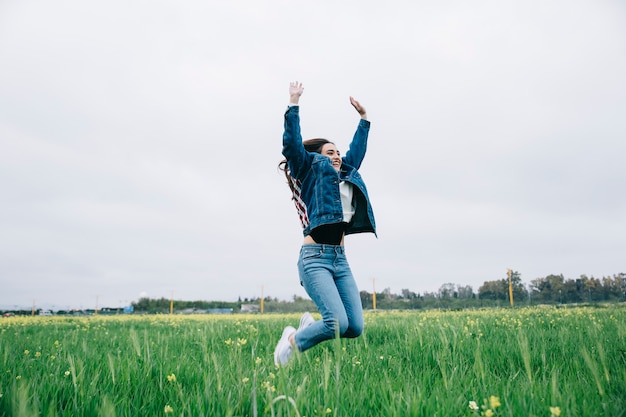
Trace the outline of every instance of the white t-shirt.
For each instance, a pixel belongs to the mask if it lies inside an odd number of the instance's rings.
[[[352,203],[353,199],[353,184],[343,181],[339,182],[339,187],[343,212],[343,221],[349,224],[355,212],[355,208]]]

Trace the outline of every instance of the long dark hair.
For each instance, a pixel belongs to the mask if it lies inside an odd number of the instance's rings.
[[[321,153],[322,148],[325,144],[332,143],[330,140],[322,138],[316,138],[303,141],[302,143],[306,151],[310,152]],[[290,188],[295,200],[295,196],[297,193],[294,183],[296,181],[290,174],[288,164],[286,159],[283,159],[279,164],[279,169],[283,171],[287,181],[287,183]]]

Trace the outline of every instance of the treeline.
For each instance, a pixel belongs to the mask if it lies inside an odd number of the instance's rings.
[[[520,273],[512,270],[510,279],[514,305],[557,304],[609,302],[626,302],[626,274],[622,273],[600,279],[583,275],[575,279],[567,279],[562,275],[550,275],[532,280],[527,286],[522,282]],[[418,293],[403,288],[399,294],[394,293],[388,288],[375,294],[364,291],[359,292],[364,309],[373,309],[375,297],[375,309],[429,309],[434,308],[455,309],[510,305],[509,277],[485,282],[475,292],[472,286],[449,283],[444,284],[435,292]],[[165,298],[155,299],[144,298],[132,303],[135,313],[169,313],[171,302],[175,312],[213,312],[220,309],[229,309],[233,312],[240,312],[245,305],[261,306],[260,298],[245,299],[234,302],[208,301],[190,301],[170,300]],[[311,300],[294,295],[291,301],[282,301],[268,296],[263,299],[263,312],[291,312],[316,311],[316,307]]]
[[[622,273],[600,279],[583,275],[575,279],[567,279],[562,275],[550,275],[532,280],[528,286],[523,283],[519,272],[512,271],[510,280],[514,304],[519,305],[585,303],[606,302],[626,302],[626,274]],[[459,308],[510,305],[509,277],[498,280],[485,281],[476,293],[471,286],[448,283],[441,286],[438,291],[419,294],[403,288],[400,294],[394,294],[387,288],[381,293],[376,292],[376,308],[383,309]],[[361,299],[364,307],[372,308],[374,303],[373,294],[366,291],[361,291]]]
[[[542,303],[558,303],[605,302],[626,301],[626,274],[622,273],[608,277],[596,278],[583,275],[575,279],[566,279],[562,274],[533,279],[526,289],[522,283],[518,273],[514,271],[513,286],[514,300],[522,300],[527,299],[531,302]],[[492,299],[508,300],[508,279],[486,282],[479,288],[478,295],[481,299]]]
[[[168,314],[171,307],[174,313],[222,313],[253,312],[260,311],[263,303],[263,313],[279,312],[284,313],[310,311],[317,311],[314,303],[309,299],[294,295],[292,300],[286,301],[266,296],[261,304],[261,298],[241,299],[234,302],[198,300],[194,301],[142,298],[127,307],[79,310],[64,310],[54,311],[38,309],[0,310],[0,316],[27,315],[68,315],[123,314],[135,313],[146,314]],[[520,273],[512,270],[510,280],[514,304],[516,306],[547,304],[626,302],[626,273],[599,278],[582,275],[578,278],[569,279],[560,274],[533,279],[526,285],[522,282]],[[403,288],[399,294],[394,293],[388,288],[375,294],[365,291],[360,292],[361,303],[365,309],[460,309],[510,305],[509,276],[498,280],[486,281],[475,291],[472,286],[449,283],[444,284],[435,292],[418,293]]]
[[[247,299],[249,298],[241,299],[235,302],[211,301],[194,301],[172,300],[164,298],[154,299],[146,298],[142,298],[138,301],[132,303],[135,312],[139,313],[156,314],[166,314],[170,312],[170,307],[177,313],[183,312],[198,313],[225,313],[229,310],[233,312],[241,312],[244,305],[253,305],[260,309],[261,300],[259,298]],[[269,297],[264,298],[263,307],[264,312],[292,312],[315,311],[315,306],[312,301],[295,295],[291,301],[283,301]]]
[[[190,310],[199,311],[217,309],[240,309],[240,303],[235,302],[213,301],[204,301],[200,300],[196,301],[172,300],[165,298],[153,299],[145,297],[131,303],[135,312],[154,314],[161,313],[169,313],[171,307],[178,311],[183,310]]]

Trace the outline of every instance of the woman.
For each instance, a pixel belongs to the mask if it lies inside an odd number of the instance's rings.
[[[343,244],[345,235],[364,232],[376,233],[374,216],[365,185],[358,170],[365,155],[370,124],[365,109],[351,96],[350,101],[361,117],[358,127],[346,155],[342,158],[334,143],[324,139],[313,139],[303,142],[300,131],[299,100],[303,92],[302,83],[292,82],[289,89],[290,102],[284,118],[283,153],[284,159],[279,166],[285,172],[302,225],[304,238],[298,262],[300,281],[322,315],[322,320],[316,322],[308,312],[303,315],[298,329],[288,325],[284,330],[274,352],[275,364],[286,365],[295,350],[302,352],[324,341],[336,337],[355,338],[361,334],[363,329],[363,314],[359,291],[346,258]]]

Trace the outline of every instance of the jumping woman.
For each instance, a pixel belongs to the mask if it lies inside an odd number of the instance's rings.
[[[286,365],[295,350],[302,352],[337,335],[344,338],[355,338],[362,334],[364,324],[362,306],[359,291],[345,255],[344,242],[345,235],[364,232],[376,233],[374,216],[365,185],[358,171],[365,156],[370,123],[367,119],[366,111],[356,99],[350,97],[350,102],[361,118],[346,156],[341,156],[334,143],[325,139],[312,139],[303,141],[300,130],[299,101],[304,89],[301,83],[292,82],[289,88],[290,102],[284,117],[284,128],[282,153],[285,158],[279,165],[284,172],[302,224],[304,238],[298,261],[298,269],[301,284],[316,305],[323,319],[316,322],[308,312],[303,315],[298,329],[287,325],[273,353],[276,365]]]

